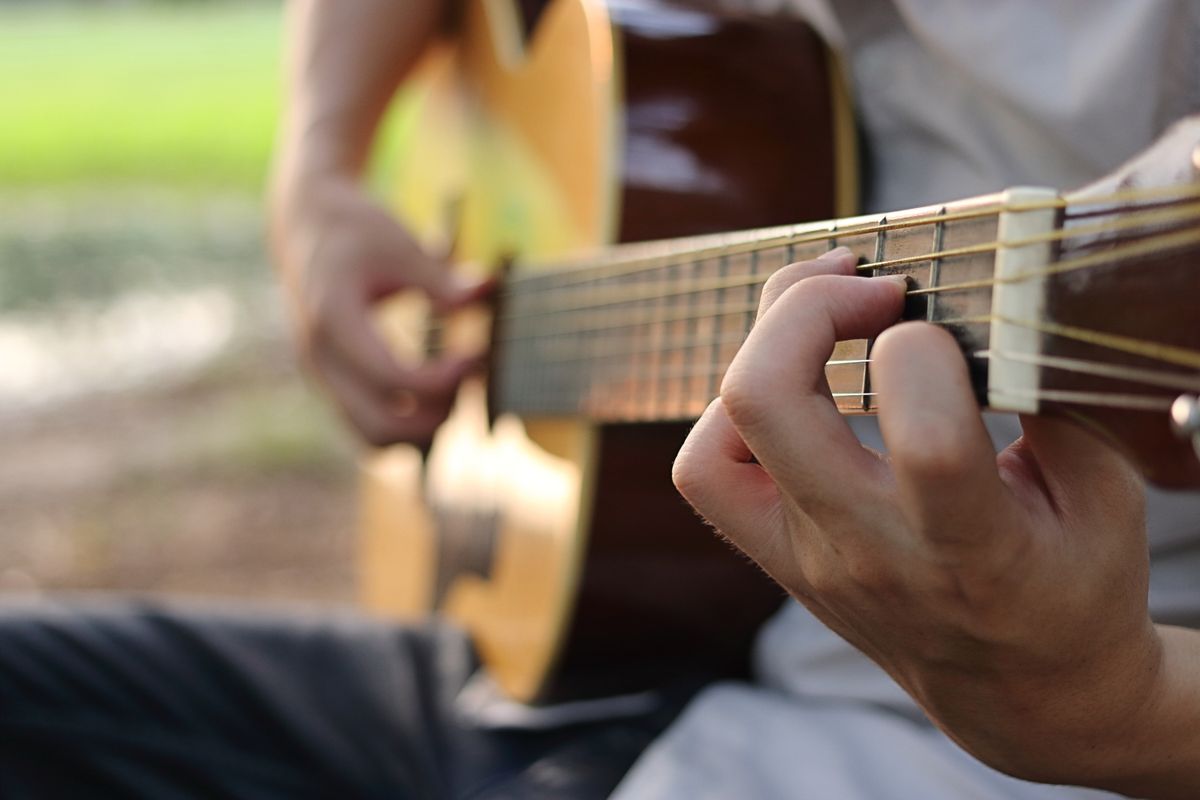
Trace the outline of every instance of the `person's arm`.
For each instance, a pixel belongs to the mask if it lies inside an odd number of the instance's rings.
[[[1150,798],[1195,798],[1200,790],[1200,633],[1153,625],[1147,610],[1148,557],[1140,480],[1114,452],[1066,421],[1024,418],[1024,438],[997,457],[985,430],[963,359],[947,331],[924,323],[894,324],[903,309],[903,285],[897,279],[856,277],[854,256],[844,252],[783,269],[765,287],[759,320],[731,366],[716,399],[694,429],[676,462],[674,480],[687,500],[824,622],[882,666],[950,737],[985,763],[1028,780],[1084,785]],[[870,371],[888,457],[860,446],[829,396],[823,367],[837,340],[877,336]]]
[[[398,364],[371,323],[370,308],[382,297],[409,287],[424,290],[441,307],[451,307],[475,299],[482,287],[459,281],[443,262],[424,253],[412,237],[365,191],[361,180],[376,130],[394,92],[438,32],[446,5],[442,0],[296,0],[290,5],[287,32],[287,93],[270,194],[272,249],[289,297],[298,346],[351,424],[371,443],[426,442],[448,412],[456,385],[471,364],[468,359],[450,359],[422,364]]]

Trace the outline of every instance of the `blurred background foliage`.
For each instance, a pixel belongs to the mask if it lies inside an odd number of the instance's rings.
[[[279,105],[278,84],[281,10],[278,3],[244,2],[7,4],[0,30],[0,97],[4,97],[4,124],[0,129],[0,183],[6,186],[72,186],[117,182],[167,183],[176,188],[257,191],[263,180]]]
[[[354,444],[294,366],[281,305],[265,252],[261,199],[280,101],[281,3],[263,0],[166,2],[0,2],[0,434],[0,592],[96,589],[318,602],[350,602],[353,596]]]

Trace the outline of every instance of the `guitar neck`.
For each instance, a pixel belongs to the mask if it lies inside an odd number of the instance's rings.
[[[947,326],[971,359],[973,379],[982,400],[986,396],[993,278],[1003,195],[992,195],[961,202],[893,214],[614,247],[594,257],[514,274],[502,294],[495,340],[497,372],[493,390],[497,409],[525,415],[578,416],[601,422],[694,420],[718,391],[725,372],[753,324],[762,287],[771,274],[789,263],[811,259],[842,245],[857,254],[862,274],[886,273],[908,275],[911,293],[903,317]],[[830,389],[844,413],[870,413],[876,407],[867,369],[873,341],[840,342],[826,368]]]

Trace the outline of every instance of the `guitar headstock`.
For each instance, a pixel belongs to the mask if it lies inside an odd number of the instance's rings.
[[[1175,488],[1200,488],[1200,262],[1200,117],[1192,117],[1176,125],[1151,149],[1101,182],[1067,196],[1061,219],[1063,237],[1056,244],[1051,273],[1045,276],[1045,305],[1041,334],[1039,411],[1064,415],[1105,437],[1126,453],[1152,483]]]

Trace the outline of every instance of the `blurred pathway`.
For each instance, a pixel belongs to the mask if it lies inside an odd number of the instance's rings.
[[[333,417],[297,374],[283,331],[279,302],[262,248],[255,200],[130,193],[115,197],[92,193],[68,197],[0,196],[0,591],[94,588],[329,602],[352,601],[353,447]]]

